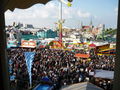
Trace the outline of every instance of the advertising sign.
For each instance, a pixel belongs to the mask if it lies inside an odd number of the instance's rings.
[[[32,41],[22,40],[21,45],[21,47],[26,47],[35,48],[36,46],[36,41]]]
[[[110,48],[110,44],[104,44],[106,45],[97,46],[96,48],[96,52],[98,52],[102,50],[104,50]]]

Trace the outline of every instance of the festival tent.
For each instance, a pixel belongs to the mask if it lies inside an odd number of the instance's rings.
[[[115,55],[116,51],[116,49],[114,48],[111,48],[107,49],[101,50],[97,53],[100,54],[112,55]]]
[[[115,52],[116,51],[115,48],[108,48],[110,49],[106,49],[99,51],[102,52]]]
[[[74,57],[83,58],[89,58],[91,56],[88,54],[83,54],[78,53],[74,55],[76,56]]]
[[[64,47],[62,43],[58,41],[51,41],[49,44],[49,46],[53,49],[63,49]]]

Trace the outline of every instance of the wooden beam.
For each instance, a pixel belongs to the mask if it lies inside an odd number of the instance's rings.
[[[4,10],[3,1],[5,0],[0,0],[0,89],[3,90],[9,90],[9,82],[8,67],[7,55],[6,48],[6,41],[5,26],[5,21],[4,14]]]
[[[113,90],[120,90],[120,0],[118,3],[118,17],[117,30],[117,36],[116,40],[117,38],[116,43],[116,57],[115,64],[115,68],[114,81]]]

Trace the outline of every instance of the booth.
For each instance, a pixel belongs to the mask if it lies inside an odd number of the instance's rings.
[[[58,41],[51,41],[49,44],[50,48],[53,49],[64,49],[64,47],[62,43]]]
[[[116,49],[114,48],[110,48],[102,50],[101,50],[96,54],[101,55],[99,54],[104,55],[115,55],[116,53]]]

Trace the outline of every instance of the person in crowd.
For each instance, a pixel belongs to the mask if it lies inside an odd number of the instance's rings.
[[[10,61],[10,66],[9,64],[11,77],[13,75],[14,75],[16,80],[17,80],[17,85],[26,89],[27,89],[29,85],[28,83],[29,81],[27,68],[24,55],[24,52],[30,51],[30,52],[32,51],[36,53],[33,61],[32,68],[32,81],[34,85],[38,84],[40,80],[44,77],[48,77],[53,83],[53,84],[57,89],[61,87],[62,86],[64,86],[76,83],[87,81],[92,81],[93,83],[93,77],[95,73],[95,69],[100,69],[114,71],[115,61],[114,63],[115,56],[111,56],[101,55],[103,56],[98,55],[94,55],[90,54],[90,61],[76,58],[75,55],[75,53],[81,53],[85,54],[89,51],[81,50],[77,50],[73,52],[71,51],[59,50],[53,49],[39,48],[41,49],[33,48],[35,49],[19,48],[8,49],[8,58]],[[99,86],[107,90],[111,88],[111,83],[110,81],[106,82],[107,81],[101,82],[100,80],[99,85]]]

